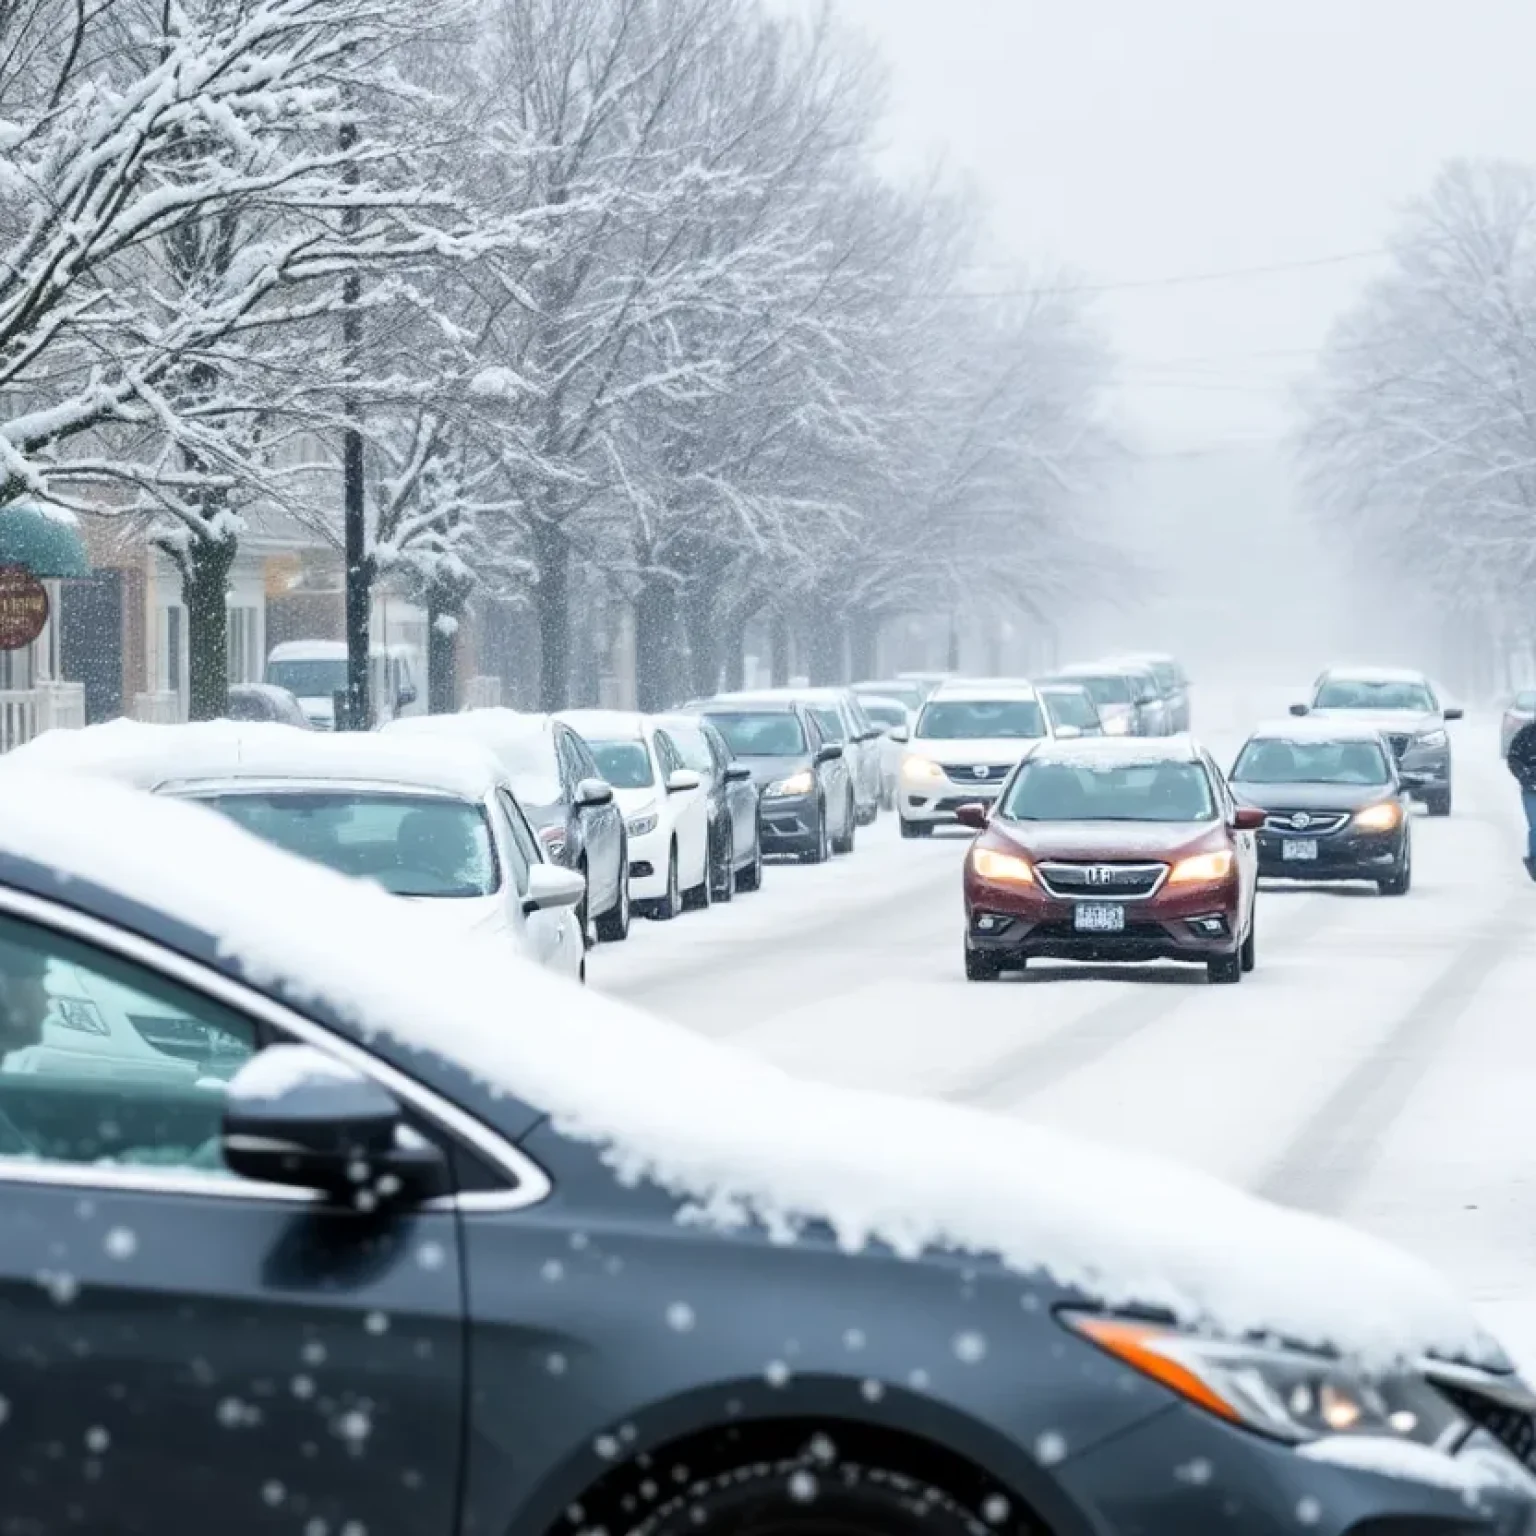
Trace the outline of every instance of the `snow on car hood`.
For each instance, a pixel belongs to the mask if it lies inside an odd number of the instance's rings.
[[[506,900],[501,893],[480,897],[424,897],[414,896],[401,898],[417,910],[427,914],[446,930],[464,934],[507,934],[510,928]]]
[[[626,817],[630,818],[657,812],[662,792],[655,786],[638,788],[614,788],[614,801]]]
[[[700,1217],[727,1225],[752,1212],[787,1239],[804,1220],[827,1221],[847,1251],[878,1240],[912,1256],[931,1246],[998,1259],[1021,1274],[1040,1271],[1113,1304],[1143,1302],[1228,1333],[1264,1330],[1338,1349],[1366,1365],[1384,1365],[1427,1351],[1493,1362],[1499,1356],[1467,1306],[1432,1268],[1366,1235],[1321,1218],[1269,1204],[1209,1177],[1147,1155],[1129,1155],[981,1110],[809,1082],[540,970],[499,947],[444,932],[409,903],[278,851],[205,809],[109,784],[15,769],[6,782],[25,814],[0,817],[0,851],[142,900],[219,942],[230,963],[258,984],[314,1000],[415,1048],[443,1053],[519,1099],[553,1114],[564,1133],[596,1142],[622,1177],[649,1177],[689,1201]]]
[[[1411,733],[1443,728],[1445,724],[1442,714],[1417,710],[1387,710],[1314,708],[1305,719],[1336,719],[1362,725],[1387,733]]]

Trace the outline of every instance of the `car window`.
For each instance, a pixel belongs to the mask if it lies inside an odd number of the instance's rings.
[[[739,757],[792,757],[804,755],[807,749],[806,739],[798,715],[781,710],[769,712],[730,712],[712,713],[711,719],[733,752]]]
[[[535,841],[512,795],[506,789],[498,789],[496,799],[505,819],[507,834],[507,855],[514,886],[519,895],[527,895],[530,871],[533,864],[540,862]]]
[[[1047,734],[1040,704],[1034,699],[975,700],[930,700],[917,721],[916,738],[943,740],[984,739],[1037,739]]]
[[[824,739],[831,743],[843,743],[847,737],[847,732],[843,718],[835,705],[818,704],[809,706],[809,713],[816,722]]]
[[[227,1082],[264,1043],[256,1025],[241,1014],[130,963],[35,926],[0,916],[0,1171],[10,1158],[99,1166],[157,1166],[228,1179],[219,1140]]]
[[[650,753],[644,743],[638,740],[617,740],[589,742],[600,776],[616,789],[636,789],[652,787],[656,780]]]
[[[905,726],[907,722],[906,710],[896,703],[887,704],[871,703],[865,701],[864,711],[874,724],[886,729]]]
[[[1526,711],[1536,711],[1536,691],[1524,691],[1516,695],[1514,702],[1514,707],[1519,710]]]
[[[574,731],[567,731],[563,735],[575,780],[604,776],[600,763],[584,738]]]
[[[1233,767],[1232,777],[1235,782],[1294,784],[1384,785],[1391,781],[1391,770],[1382,747],[1371,741],[1287,741],[1282,739],[1260,738],[1249,741]]]
[[[1099,821],[1200,822],[1214,819],[1218,812],[1211,779],[1199,763],[1184,761],[1121,762],[1110,760],[1063,761],[1025,760],[1018,772],[1006,801],[1004,815],[1015,820],[1058,822]]]
[[[1083,690],[1050,690],[1042,695],[1052,719],[1059,726],[1074,726],[1081,730],[1097,729],[1101,722],[1097,711],[1090,697]]]
[[[677,725],[668,727],[666,735],[684,767],[695,770],[711,780],[717,776],[718,768],[714,751],[705,733],[701,728]]]
[[[1132,700],[1130,682],[1125,676],[1113,674],[1097,674],[1072,678],[1085,689],[1097,705],[1129,704]]]

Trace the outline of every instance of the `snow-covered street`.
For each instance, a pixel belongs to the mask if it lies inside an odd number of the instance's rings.
[[[605,990],[812,1077],[968,1102],[1128,1147],[1173,1156],[1284,1202],[1341,1217],[1420,1253],[1456,1278],[1528,1363],[1536,1363],[1536,1039],[1529,1002],[1536,991],[1536,894],[1520,865],[1523,819],[1489,719],[1475,717],[1456,728],[1457,806],[1448,822],[1417,816],[1415,890],[1400,902],[1365,889],[1266,888],[1259,899],[1259,969],[1238,988],[1209,987],[1202,971],[1162,966],[1118,971],[1042,963],[992,986],[968,985],[962,974],[959,873],[966,835],[903,843],[890,816],[861,833],[856,855],[824,868],[773,867],[760,896],[665,926],[643,924],[629,944],[595,953],[591,978]],[[1248,721],[1283,710],[1284,696],[1234,694],[1196,704],[1217,759],[1229,763]]]

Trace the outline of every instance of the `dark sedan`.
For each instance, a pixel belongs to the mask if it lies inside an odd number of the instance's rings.
[[[761,833],[764,853],[796,855],[804,863],[826,862],[833,854],[852,851],[856,832],[856,800],[843,744],[826,741],[811,709],[799,700],[775,699],[751,702],[705,701],[688,706],[715,725],[736,759],[748,766],[761,792]]]
[[[1536,1400],[1447,1286],[1408,1257],[1175,1168],[1061,1139],[1012,1119],[807,1083],[520,965],[471,938],[450,939],[403,902],[265,847],[208,813],[103,787],[90,795],[10,771],[29,814],[0,822],[0,1058],[0,1260],[0,1523],[8,1532],[255,1536],[743,1536],[1195,1536],[1226,1531],[1518,1536],[1534,1518],[1528,1458]]]
[[[747,764],[737,760],[717,726],[703,715],[674,714],[655,717],[680,752],[687,767],[701,774],[707,798],[709,825],[709,864],[714,901],[730,901],[736,892],[758,891],[762,883],[761,789]]]
[[[1386,896],[1407,895],[1412,880],[1412,840],[1410,803],[1390,746],[1376,729],[1334,720],[1312,724],[1293,721],[1260,727],[1240,751],[1229,780],[1239,802],[1264,810],[1267,819],[1258,839],[1260,876],[1264,878],[1313,882],[1370,881]]]

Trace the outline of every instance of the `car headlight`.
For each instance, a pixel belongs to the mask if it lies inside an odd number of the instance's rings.
[[[658,813],[653,812],[629,818],[626,822],[627,831],[630,836],[635,837],[643,836],[655,830],[658,824],[659,818]]]
[[[974,872],[981,878],[1003,884],[1030,885],[1036,884],[1032,865],[1021,856],[986,848],[980,848],[973,851],[971,861]]]
[[[1447,746],[1449,737],[1446,730],[1437,728],[1416,736],[1413,742],[1413,747],[1436,748]]]
[[[1063,1323],[1125,1364],[1201,1408],[1232,1423],[1295,1445],[1339,1434],[1384,1437],[1449,1450],[1469,1428],[1467,1421],[1429,1382],[1414,1373],[1372,1378],[1334,1359],[1304,1351],[1196,1337],[1163,1325],[1085,1314],[1063,1314]]]
[[[919,756],[909,756],[902,762],[902,777],[914,781],[942,781],[946,777],[941,766],[932,760]]]
[[[1233,856],[1230,850],[1222,849],[1211,852],[1192,856],[1179,861],[1173,868],[1169,877],[1170,884],[1219,882],[1229,876],[1233,866]]]
[[[1355,814],[1353,819],[1355,827],[1367,831],[1389,831],[1394,829],[1402,822],[1402,808],[1396,801],[1387,801],[1366,807]]]
[[[781,780],[769,784],[764,793],[767,798],[805,795],[811,792],[815,783],[814,774],[809,770],[802,770]]]

